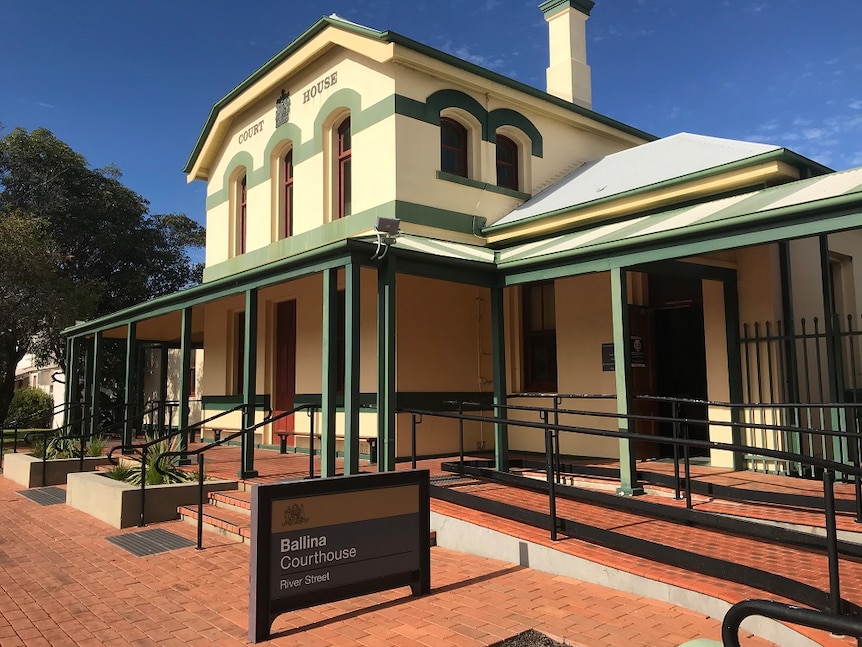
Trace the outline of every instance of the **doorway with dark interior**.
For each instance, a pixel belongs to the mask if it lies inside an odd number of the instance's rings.
[[[702,279],[684,276],[649,274],[649,309],[652,313],[652,328],[655,364],[655,395],[667,397],[700,400],[706,400],[708,395],[702,283]],[[709,411],[706,404],[682,404],[680,412],[683,418],[706,420]],[[707,424],[692,424],[688,426],[689,439],[709,440],[709,430]],[[658,434],[670,438],[673,434],[673,423],[659,423]],[[658,410],[662,417],[672,417],[672,404],[660,403]],[[663,443],[659,452],[662,457],[673,456],[673,447]],[[709,450],[704,448],[691,448],[691,456],[709,456]]]

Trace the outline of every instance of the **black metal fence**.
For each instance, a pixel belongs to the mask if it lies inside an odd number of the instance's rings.
[[[859,430],[859,410],[846,404],[862,403],[862,330],[855,315],[843,317],[801,319],[797,322],[783,321],[743,324],[740,341],[743,397],[748,406],[741,408],[739,422],[761,425],[787,426],[828,431],[854,432]],[[848,464],[853,462],[855,447],[836,437],[802,433],[787,433],[745,427],[741,442],[754,447],[779,449]],[[758,471],[812,476],[799,465],[756,459],[750,455],[746,460],[746,468]]]

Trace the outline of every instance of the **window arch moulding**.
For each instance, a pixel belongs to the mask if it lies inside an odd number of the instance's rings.
[[[253,167],[253,159],[250,153],[244,151],[240,151],[233,156],[225,168],[222,178],[222,187],[212,194],[206,197],[206,209],[208,210],[229,200],[232,182],[237,178],[239,167],[243,168],[247,176],[247,183],[249,188],[253,187],[261,181],[266,180],[269,176],[264,176],[263,180],[259,179],[260,170],[266,170],[268,173],[268,168],[260,169],[256,172],[252,171]]]

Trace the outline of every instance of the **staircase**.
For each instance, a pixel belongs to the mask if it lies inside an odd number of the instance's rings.
[[[209,502],[203,506],[203,526],[205,531],[213,532],[241,543],[250,543],[251,535],[250,529],[251,517],[251,493],[249,483],[240,481],[238,490],[219,491],[210,493],[208,498]],[[196,525],[198,517],[198,507],[194,505],[177,507],[182,520]]]

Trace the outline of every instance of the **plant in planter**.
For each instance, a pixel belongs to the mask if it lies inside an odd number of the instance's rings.
[[[147,449],[147,461],[144,476],[146,485],[156,485],[192,482],[198,480],[198,472],[184,469],[180,466],[180,459],[176,456],[169,457],[161,461],[162,473],[157,470],[155,459],[164,452],[180,451],[180,439],[178,435],[155,443]],[[140,485],[141,481],[140,455],[123,457],[123,462],[104,472],[106,476],[127,482],[136,485]],[[156,439],[147,436],[147,443],[151,442]]]

